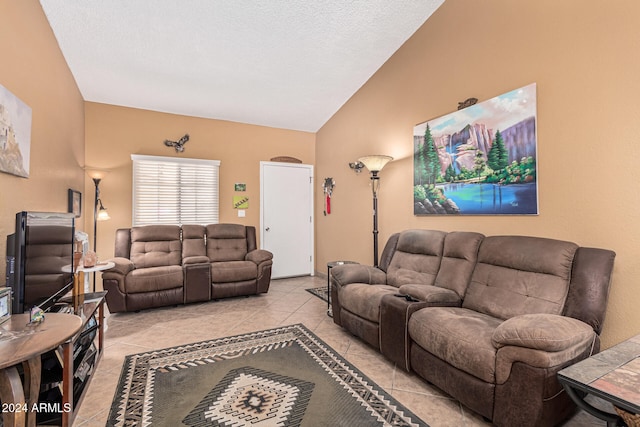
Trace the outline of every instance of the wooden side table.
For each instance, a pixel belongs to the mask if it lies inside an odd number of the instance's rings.
[[[27,313],[14,315],[6,322],[0,326],[0,399],[7,410],[2,413],[4,426],[35,426],[37,411],[31,411],[38,404],[41,370],[41,355],[61,345],[66,348],[70,346],[70,338],[77,334],[81,327],[83,321],[78,316],[70,314],[54,313],[46,313],[44,322],[33,324],[29,323],[30,317]],[[24,368],[24,385],[21,380],[17,368],[20,363]]]

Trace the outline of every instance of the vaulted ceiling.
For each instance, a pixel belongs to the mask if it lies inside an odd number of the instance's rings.
[[[432,14],[445,0],[114,0],[39,0],[84,99],[88,101],[198,117],[212,118],[289,129],[316,132]]]

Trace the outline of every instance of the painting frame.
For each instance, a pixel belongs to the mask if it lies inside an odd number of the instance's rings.
[[[249,198],[246,196],[235,196],[234,194],[233,199],[233,208],[236,209],[248,209],[249,207]]]
[[[6,173],[25,178],[29,178],[30,170],[31,134],[32,120],[32,109],[6,88],[0,84],[0,172]]]
[[[413,158],[413,199],[414,215],[539,215],[537,167],[537,94],[536,82],[453,112],[418,124],[414,127]]]
[[[68,212],[73,213],[76,218],[80,217],[82,213],[82,192],[68,188]]]

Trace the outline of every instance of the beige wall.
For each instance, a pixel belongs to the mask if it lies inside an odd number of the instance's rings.
[[[131,154],[138,154],[220,160],[220,221],[251,225],[257,228],[259,239],[260,177],[260,161],[268,161],[275,156],[293,156],[308,164],[313,164],[315,160],[315,134],[243,124],[225,121],[197,118],[86,102],[86,167],[108,170],[100,185],[101,198],[112,219],[98,224],[98,256],[104,259],[113,256],[113,245],[116,228],[131,227],[132,183]],[[239,218],[232,205],[233,195],[245,195],[250,198],[245,218]],[[185,146],[185,151],[179,154],[172,148],[164,146],[164,139],[177,140],[186,133],[190,134],[190,140]],[[85,192],[88,196],[85,208],[92,211],[95,196],[93,181],[87,180]],[[243,193],[234,193],[234,183],[246,183],[247,191]],[[93,233],[93,216],[87,216],[86,229]]]
[[[22,210],[67,212],[67,189],[71,188],[82,191],[84,184],[84,102],[38,1],[34,0],[11,1],[1,0],[0,7],[0,83],[32,109],[30,172],[29,178],[23,178],[0,172],[0,279],[0,283],[4,283],[5,271],[5,236],[14,232],[15,213]]]
[[[365,154],[387,154],[397,158],[381,172],[380,209],[380,241],[382,246],[391,233],[410,228],[478,231],[487,234],[526,234],[570,240],[582,245],[613,249],[617,256],[603,338],[606,347],[640,332],[640,285],[640,247],[638,172],[640,121],[640,61],[639,2],[631,1],[567,0],[563,1],[447,0],[415,35],[369,80],[317,134],[316,174],[319,178],[330,176],[336,180],[331,216],[317,216],[317,270],[334,258],[372,263],[371,193],[366,172],[356,176],[346,165]],[[412,126],[456,110],[458,102],[473,97],[484,100],[536,81],[537,85],[539,216],[488,216],[478,217],[414,216],[412,208]],[[318,213],[323,200],[317,194]]]
[[[0,237],[12,232],[15,212],[22,210],[67,211],[67,188],[84,189],[84,229],[92,231],[93,185],[82,172],[85,156],[87,166],[111,170],[101,185],[103,201],[114,219],[99,225],[99,254],[103,259],[112,255],[114,229],[130,225],[131,189],[130,153],[175,156],[161,141],[188,133],[192,136],[183,156],[221,159],[221,220],[259,225],[259,161],[280,155],[295,156],[316,166],[316,183],[329,176],[336,180],[331,215],[322,216],[322,192],[316,192],[316,270],[324,272],[327,260],[348,259],[371,263],[371,195],[366,172],[356,176],[346,165],[361,155],[376,153],[389,154],[398,159],[383,169],[380,196],[380,241],[382,246],[391,233],[408,228],[479,231],[488,234],[528,234],[572,240],[582,245],[610,248],[618,253],[603,340],[606,347],[640,332],[640,289],[637,285],[640,226],[636,225],[640,204],[637,191],[640,124],[639,87],[640,64],[637,23],[640,3],[629,0],[607,3],[597,0],[550,0],[519,2],[503,0],[447,0],[426,24],[389,60],[351,100],[315,135],[306,133],[142,111],[83,102],[37,0],[0,1],[0,43],[3,55],[0,82],[33,109],[30,179],[0,173]],[[540,215],[533,217],[415,217],[412,213],[412,129],[415,124],[454,111],[458,102],[472,96],[484,100],[536,81],[538,89],[538,157]],[[234,182],[246,182],[251,205],[244,220],[236,217],[231,205]]]

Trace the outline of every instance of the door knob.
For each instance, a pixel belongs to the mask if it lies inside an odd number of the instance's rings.
[[[270,231],[270,227],[268,227],[264,230],[266,231]]]

